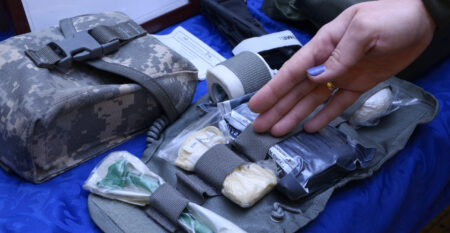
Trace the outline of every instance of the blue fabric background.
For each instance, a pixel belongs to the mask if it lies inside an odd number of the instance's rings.
[[[438,213],[450,203],[450,101],[450,57],[415,83],[435,95],[440,104],[439,114],[433,122],[418,127],[404,150],[397,154],[369,179],[353,182],[335,192],[324,211],[319,217],[304,228],[300,232],[418,232]],[[82,189],[82,185],[93,168],[108,153],[105,153],[51,180],[39,185],[30,184],[15,176],[0,170],[0,232],[101,232],[90,219],[87,207],[88,192]],[[212,26],[199,14],[179,24],[227,58],[231,56],[231,48]],[[249,7],[256,18],[261,21],[269,32],[284,30],[286,25],[275,22],[259,11],[262,0],[255,0],[248,3]],[[145,139],[143,134],[113,150],[126,150],[140,157],[145,147]],[[207,92],[205,82],[200,82],[196,95],[196,99]],[[306,43],[311,37],[294,29],[295,34],[301,42]],[[176,25],[160,32],[160,34],[169,33]]]

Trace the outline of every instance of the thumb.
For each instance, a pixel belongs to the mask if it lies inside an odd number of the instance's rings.
[[[360,30],[355,30],[354,23],[353,21],[344,34],[342,38],[338,43],[336,47],[326,61],[321,65],[307,69],[307,74],[310,80],[319,83],[323,83],[335,80],[340,77],[345,76],[347,72],[355,66],[364,56],[369,49],[372,39],[372,37]]]

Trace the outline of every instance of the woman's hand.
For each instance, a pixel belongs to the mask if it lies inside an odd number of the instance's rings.
[[[320,105],[329,98],[331,91],[326,87],[326,82],[330,81],[339,89],[322,110],[317,113],[303,128],[309,132],[314,132],[324,127],[332,120],[338,116],[348,107],[364,92],[401,71],[411,63],[425,50],[432,38],[435,25],[421,0],[383,0],[357,4],[347,9],[335,19],[322,27],[312,39],[290,59],[283,66],[270,82],[258,91],[249,102],[249,108],[260,115],[253,123],[253,127],[256,132],[265,132],[269,130],[275,136],[285,135]]]

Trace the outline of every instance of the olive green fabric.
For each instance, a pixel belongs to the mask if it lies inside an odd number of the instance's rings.
[[[324,209],[327,202],[335,189],[343,186],[353,180],[363,179],[371,176],[384,163],[404,147],[417,125],[426,123],[434,119],[438,111],[438,102],[433,96],[422,89],[406,81],[394,78],[389,81],[389,85],[394,86],[412,97],[419,99],[418,104],[406,106],[382,118],[378,126],[354,129],[345,122],[338,125],[339,130],[356,139],[365,147],[373,147],[377,149],[374,158],[366,168],[356,170],[336,183],[324,188],[310,196],[296,201],[290,201],[277,191],[273,191],[251,208],[243,209],[222,196],[211,197],[204,202],[203,206],[226,218],[248,232],[295,232],[317,217]],[[140,228],[143,232],[160,232],[161,228],[156,226],[150,219],[144,220],[144,211],[136,211],[137,208],[113,200],[109,200],[90,194],[89,201],[89,209],[92,217],[99,227],[106,232],[134,232],[134,229]],[[194,104],[182,115],[180,119],[166,129],[161,140],[154,143],[144,152],[142,159],[152,171],[158,174],[167,182],[176,187],[177,179],[176,174],[179,170],[173,165],[155,156],[160,146],[169,142],[191,123],[199,117]],[[285,215],[281,221],[273,221],[271,215],[277,202],[299,211],[297,212],[284,211]],[[196,103],[203,103],[208,100],[206,95]],[[134,217],[140,221],[125,221]],[[105,225],[105,217],[111,223]],[[126,216],[120,214],[129,211]]]

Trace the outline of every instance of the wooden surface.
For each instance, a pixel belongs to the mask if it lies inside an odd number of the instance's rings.
[[[420,233],[450,233],[450,206],[447,206],[444,210],[429,223]]]
[[[171,25],[179,22],[198,13],[199,13],[199,0],[189,0],[188,4],[168,13],[151,20],[141,25],[150,33],[153,33],[161,30]],[[25,33],[30,32],[30,28],[21,0],[1,0],[5,2],[6,9],[11,14],[12,23],[15,29],[17,35]]]
[[[3,0],[0,0],[0,32],[9,30],[9,27],[8,18],[6,14],[7,10],[6,12],[5,6]]]
[[[142,23],[142,27],[150,33],[154,33],[159,31],[169,26],[182,21],[185,19],[195,15],[199,13],[199,4],[200,0],[190,0],[188,4],[164,15],[158,17],[150,21],[143,24]]]
[[[21,0],[4,0],[5,2],[6,8],[8,11],[12,21],[13,26],[15,30],[16,35],[22,34],[25,33],[30,32],[30,28],[25,13]]]

